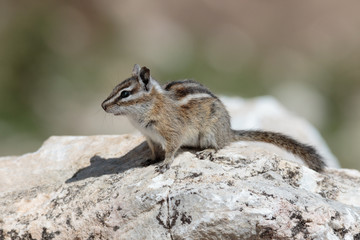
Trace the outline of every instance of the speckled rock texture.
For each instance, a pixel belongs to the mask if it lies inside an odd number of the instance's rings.
[[[0,157],[0,240],[5,239],[356,239],[360,239],[360,171],[336,168],[337,162],[314,129],[304,121],[287,113],[272,99],[265,98],[245,102],[240,100],[237,105],[239,116],[232,110],[233,98],[225,101],[234,118],[239,120],[241,125],[246,126],[246,116],[255,121],[254,127],[280,131],[316,146],[325,157],[329,167],[319,174],[308,168],[292,155],[266,144],[249,142],[234,143],[203,160],[196,158],[194,149],[182,149],[169,170],[163,174],[155,173],[155,165],[143,166],[150,153],[144,138],[138,135],[71,137],[50,137],[37,152],[17,157]],[[253,112],[267,105],[274,109],[270,119],[274,121],[266,121],[266,116]],[[280,130],[274,126],[264,127],[269,122],[279,124]],[[291,123],[292,130],[287,132],[286,128]],[[276,120],[276,110],[280,117]]]

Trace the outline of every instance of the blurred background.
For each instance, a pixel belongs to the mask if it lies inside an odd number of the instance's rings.
[[[360,2],[327,0],[311,1],[200,1],[146,1],[116,0],[100,1],[21,1],[1,0],[0,5],[0,156],[21,154],[37,150],[43,141],[52,135],[76,135],[115,134],[128,132],[129,123],[105,113],[99,106],[115,85],[130,75],[134,63],[149,66],[154,77],[162,82],[184,78],[193,78],[203,83],[218,94],[250,98],[263,95],[273,95],[292,112],[307,119],[318,128],[333,152],[339,159],[343,167],[360,169],[358,140],[360,140]]]

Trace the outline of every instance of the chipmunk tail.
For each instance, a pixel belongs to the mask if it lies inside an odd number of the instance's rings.
[[[267,131],[257,130],[233,130],[234,141],[256,141],[268,143],[275,145],[295,155],[300,157],[310,168],[320,173],[324,168],[326,166],[321,155],[317,151],[314,147],[306,144],[301,143],[294,139],[290,137],[280,133]]]

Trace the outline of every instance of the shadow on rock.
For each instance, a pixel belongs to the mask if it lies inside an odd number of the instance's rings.
[[[92,177],[99,177],[103,175],[116,174],[120,173],[132,168],[136,167],[140,167],[145,160],[149,158],[150,154],[150,151],[146,142],[143,142],[123,156],[119,158],[110,158],[106,159],[99,156],[95,155],[90,159],[90,166],[80,169],[69,179],[64,182],[66,183],[70,183],[86,179]]]

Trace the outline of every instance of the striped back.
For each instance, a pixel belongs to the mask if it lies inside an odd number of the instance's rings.
[[[164,90],[170,95],[170,97],[178,103],[178,105],[185,105],[191,101],[197,99],[212,98],[217,99],[217,97],[201,84],[193,80],[191,80],[185,79],[187,80],[174,81],[169,83],[164,86]]]

